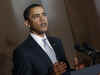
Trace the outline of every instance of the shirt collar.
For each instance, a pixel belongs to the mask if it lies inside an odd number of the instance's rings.
[[[31,38],[42,40],[43,39],[47,39],[46,33],[45,35],[44,33],[44,37],[41,37],[33,33],[31,33],[29,34],[33,37]]]

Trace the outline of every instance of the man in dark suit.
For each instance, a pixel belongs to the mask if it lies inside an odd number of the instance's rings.
[[[24,14],[25,23],[24,21],[25,26],[26,26],[30,29],[30,33],[26,40],[24,40],[24,42],[19,45],[14,51],[13,56],[13,61],[14,65],[13,70],[13,75],[70,75],[70,68],[68,63],[65,57],[64,50],[63,48],[60,40],[56,38],[52,37],[50,37],[46,36],[46,32],[48,28],[48,22],[47,15],[44,10],[43,6],[39,4],[33,4],[31,5],[25,9]]]

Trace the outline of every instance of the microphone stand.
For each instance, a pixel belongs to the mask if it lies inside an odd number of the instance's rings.
[[[90,51],[89,50],[88,55],[92,57],[92,65],[95,65],[96,63],[96,50],[92,50],[94,51]]]

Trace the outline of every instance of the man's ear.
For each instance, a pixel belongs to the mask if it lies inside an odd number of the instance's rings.
[[[30,27],[28,20],[24,21],[25,28],[26,27]]]

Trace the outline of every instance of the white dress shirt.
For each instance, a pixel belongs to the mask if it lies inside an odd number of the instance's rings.
[[[57,62],[56,55],[53,48],[52,47],[49,42],[45,34],[44,33],[44,37],[36,36],[38,35],[32,33],[30,34],[35,41],[39,44],[42,49],[49,57],[53,64],[55,64]],[[51,49],[53,50],[52,54],[55,54],[53,56],[49,56],[50,51],[48,50],[50,49],[45,49],[43,39],[46,39],[46,41]]]

